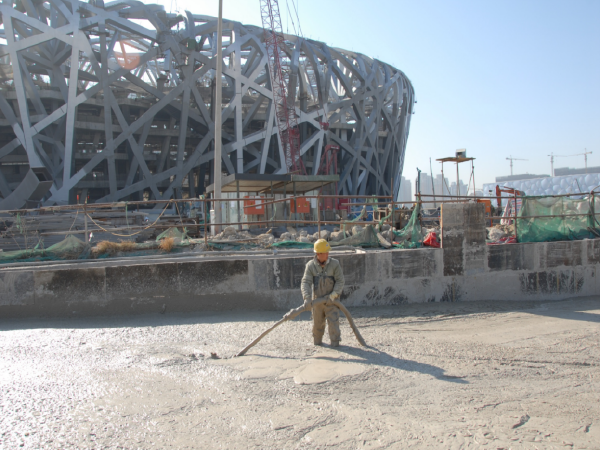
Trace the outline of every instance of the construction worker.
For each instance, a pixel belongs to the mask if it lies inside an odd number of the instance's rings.
[[[327,321],[328,330],[332,347],[338,347],[341,339],[339,324],[340,309],[331,302],[340,298],[345,282],[341,266],[338,260],[329,258],[330,244],[324,239],[319,239],[314,244],[315,258],[306,264],[304,275],[300,284],[305,306],[312,307],[313,323],[313,336],[315,345],[321,345]],[[312,301],[317,298],[328,296],[327,302],[312,306]]]

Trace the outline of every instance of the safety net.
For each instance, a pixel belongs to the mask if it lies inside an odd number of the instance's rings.
[[[68,235],[65,239],[47,248],[43,248],[42,240],[32,249],[21,250],[4,252],[0,252],[0,263],[4,264],[16,262],[26,262],[50,260],[84,259],[88,257],[90,252],[90,246],[83,241],[72,235]]]
[[[518,242],[539,242],[573,240],[578,240],[588,238],[596,238],[600,236],[600,202],[597,197],[591,196],[590,198],[574,199],[567,197],[523,197],[521,209],[517,217],[524,217],[517,220],[517,234]]]
[[[421,226],[419,219],[419,215],[421,208],[420,203],[417,203],[407,224],[402,230],[394,231],[394,242],[391,244],[396,248],[417,248],[422,246],[423,236]]]
[[[287,240],[285,241],[277,242],[270,245],[270,247],[275,248],[289,248],[300,249],[313,248],[314,243],[300,242]]]
[[[179,229],[175,227],[171,227],[166,230],[157,236],[156,241],[160,241],[162,239],[167,238],[171,238],[178,239],[182,241],[186,239],[189,239],[187,234],[187,230],[188,229],[184,228],[182,233]]]

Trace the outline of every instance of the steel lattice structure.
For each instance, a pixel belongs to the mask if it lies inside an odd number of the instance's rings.
[[[1,3],[0,56],[0,195],[6,198],[23,183],[29,168],[44,168],[54,182],[45,200],[46,204],[76,202],[79,195],[92,201],[110,201],[177,198],[199,195],[212,182],[214,77],[217,19],[204,15],[166,13],[162,6],[126,1],[84,3],[73,0],[23,0]],[[398,192],[415,93],[405,74],[389,65],[363,55],[331,47],[316,41],[284,34],[289,76],[289,104],[294,104],[300,131],[300,153],[308,174],[317,174],[325,145],[338,144],[339,194],[390,194],[391,180],[395,180],[394,192]],[[288,170],[279,135],[262,28],[225,20],[223,26],[223,168],[228,173],[284,173]],[[330,124],[322,129],[320,121]]]

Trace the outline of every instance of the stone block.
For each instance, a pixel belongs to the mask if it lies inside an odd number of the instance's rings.
[[[412,250],[401,250],[393,251],[391,260],[392,268],[392,278],[402,278],[404,279],[422,277],[434,277],[437,273],[436,253],[442,251],[437,249],[414,249]]]
[[[472,275],[485,272],[487,264],[486,257],[486,245],[480,245],[478,246],[469,246],[464,248],[463,251],[464,261],[463,259],[464,273],[466,275]]]
[[[452,276],[463,275],[464,271],[463,260],[463,251],[462,247],[460,248],[443,248],[443,252],[444,276]]]
[[[33,271],[5,271],[0,273],[0,306],[20,305],[32,305],[34,302],[34,292]],[[0,309],[0,317],[1,315],[2,309]]]
[[[91,308],[101,307],[106,304],[105,288],[106,284],[105,268],[90,268],[84,267],[79,269],[45,270],[34,272],[35,300],[36,305],[40,305],[44,308],[53,307],[59,307],[65,304],[83,304],[84,308]]]
[[[487,264],[490,271],[521,270],[534,270],[535,244],[512,244],[508,245],[490,245],[487,249]]]
[[[344,255],[337,257],[339,261],[343,271],[345,279],[345,284],[350,285],[359,285],[365,283],[366,265],[366,254],[356,254],[354,255]]]
[[[457,226],[463,227],[464,223],[464,209],[463,204],[457,203],[443,203],[441,207],[441,217],[442,227]]]
[[[589,240],[583,241],[587,247],[587,264],[600,264],[600,239]]]
[[[444,232],[442,229],[442,248],[446,249],[455,248],[462,249],[464,242],[464,234],[462,230],[452,230]]]
[[[544,244],[540,257],[540,268],[554,268],[564,266],[577,266],[582,264],[582,241],[562,241],[560,242],[549,242]]]
[[[188,262],[177,263],[177,268],[179,283],[178,293],[185,295],[192,295],[196,296],[214,293],[222,293],[245,292],[251,290],[250,280],[248,274],[248,260],[222,260],[218,261]]]
[[[178,291],[178,284],[177,263],[170,263],[168,264],[158,264],[136,265],[106,267],[106,296],[108,301],[112,301],[121,299],[146,301],[150,302],[154,299],[164,299],[176,294]]]
[[[265,269],[268,280],[268,288],[273,290],[288,289],[300,289],[302,277],[303,277],[306,264],[313,258],[309,257],[293,257],[291,258],[278,258],[267,260],[268,263]]]

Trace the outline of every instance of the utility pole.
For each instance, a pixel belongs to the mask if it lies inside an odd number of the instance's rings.
[[[217,31],[217,46],[215,76],[215,91],[214,137],[215,141],[214,168],[214,189],[213,194],[215,199],[220,199],[222,195],[221,191],[222,187],[222,114],[222,81],[221,77],[222,71],[222,6],[223,0],[219,0],[218,20]],[[213,207],[215,217],[212,222],[220,223],[222,219],[221,208],[221,202],[215,201]],[[212,227],[215,234],[221,232],[221,226]]]

